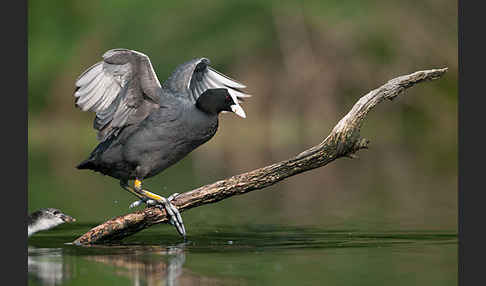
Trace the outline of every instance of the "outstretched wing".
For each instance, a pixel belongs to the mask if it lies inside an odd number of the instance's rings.
[[[210,62],[208,58],[200,58],[198,59],[194,59],[183,64],[176,68],[176,69],[164,84],[165,87],[178,94],[189,95],[189,99],[194,102],[196,102],[200,95],[208,89],[219,88],[226,88],[232,97],[234,102],[238,103],[244,100],[242,99],[252,96],[241,91],[241,89],[246,88],[246,86],[213,69],[209,66]]]
[[[75,105],[82,110],[95,112],[94,128],[98,131],[98,140],[103,141],[111,135],[127,125],[139,122],[148,116],[151,111],[159,107],[160,90],[161,86],[155,73],[149,58],[140,52],[126,49],[113,49],[106,52],[103,56],[103,61],[96,63],[79,76],[76,82],[75,98]]]

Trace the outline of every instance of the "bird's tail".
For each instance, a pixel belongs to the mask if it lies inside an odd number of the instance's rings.
[[[95,167],[95,165],[92,159],[93,158],[90,158],[85,160],[76,166],[77,169],[94,169]]]
[[[97,162],[97,158],[106,150],[108,149],[111,144],[115,139],[117,134],[113,133],[112,135],[97,145],[97,146],[91,153],[88,159],[85,160],[76,166],[77,169],[88,169],[95,170],[95,172],[98,168]]]

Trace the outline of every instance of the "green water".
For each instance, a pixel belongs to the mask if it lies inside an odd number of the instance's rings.
[[[249,285],[457,285],[457,257],[458,243],[456,231],[405,231],[365,232],[357,230],[335,230],[307,227],[292,227],[273,225],[192,227],[189,231],[188,239],[185,243],[175,234],[175,230],[165,225],[155,226],[115,244],[94,246],[78,246],[67,244],[97,224],[70,224],[45,232],[40,232],[29,238],[29,285]]]

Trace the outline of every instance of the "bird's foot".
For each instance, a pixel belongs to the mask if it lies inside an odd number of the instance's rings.
[[[158,204],[157,207],[161,208],[162,206],[166,211],[166,212],[169,217],[169,223],[174,226],[175,226],[180,235],[182,235],[185,239],[186,233],[185,229],[181,215],[179,211],[171,202],[173,200],[180,194],[178,193],[174,193],[167,198],[161,197],[162,203],[162,205]]]
[[[129,207],[129,208],[133,208],[137,207],[143,203],[144,203],[148,206],[147,207],[153,206],[158,204],[157,203],[155,200],[149,199],[143,199],[136,201],[130,204]]]
[[[161,196],[150,192],[146,190],[140,190],[141,194],[147,197],[141,198],[141,199],[130,204],[128,208],[133,208],[145,203],[147,207],[151,206],[155,206],[161,209],[163,208],[165,209],[169,219],[169,223],[174,226],[175,226],[179,234],[185,238],[186,233],[182,218],[178,209],[170,202],[173,200],[179,195],[179,193],[175,193],[171,195],[167,198]]]

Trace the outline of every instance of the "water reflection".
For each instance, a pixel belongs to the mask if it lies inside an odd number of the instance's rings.
[[[184,264],[186,257],[184,252],[183,245],[166,247],[158,246],[106,246],[112,250],[117,249],[114,254],[85,256],[84,258],[88,260],[116,267],[116,274],[129,277],[133,281],[133,285],[160,285],[160,282],[164,281],[166,285],[178,285],[177,282],[182,273],[182,267]],[[105,248],[105,246],[91,246],[98,248]]]
[[[72,268],[70,264],[64,262],[64,257],[62,248],[44,248],[28,247],[28,273],[29,277],[43,285],[49,286],[54,285],[60,285],[72,278]]]
[[[457,277],[457,233],[442,231],[414,231],[364,232],[349,230],[324,230],[319,228],[278,226],[222,227],[195,230],[188,244],[177,244],[178,240],[162,231],[147,231],[130,240],[114,244],[83,246],[64,243],[73,240],[79,235],[67,236],[54,232],[29,239],[29,285],[192,285],[328,285],[345,284],[368,285],[395,284],[412,285],[423,284],[427,281],[437,281],[429,285],[453,285]],[[68,232],[83,233],[73,226]]]
[[[88,246],[91,248],[96,248],[100,249],[104,248],[109,249],[110,254],[104,255],[88,255],[83,257],[87,260],[107,265],[116,267],[115,273],[118,275],[128,277],[133,281],[133,286],[145,285],[149,286],[154,285],[227,285],[227,280],[198,275],[183,267],[186,260],[185,245],[186,244],[182,243],[174,246],[140,245],[132,245]]]
[[[185,243],[172,246],[144,245],[97,245],[77,247],[66,244],[61,248],[40,248],[28,246],[28,271],[29,279],[36,284],[49,286],[64,285],[72,279],[76,280],[76,274],[80,269],[76,270],[76,259],[69,258],[75,256],[83,260],[114,267],[114,275],[128,277],[134,286],[150,285],[224,285],[233,284],[230,279],[222,279],[199,275],[183,267],[186,260]]]
[[[183,248],[173,247],[169,247],[168,252],[169,256],[168,261],[167,275],[165,276],[167,277],[166,281],[168,285],[176,285],[177,278],[182,274],[182,267],[184,263],[186,258],[185,255]]]

